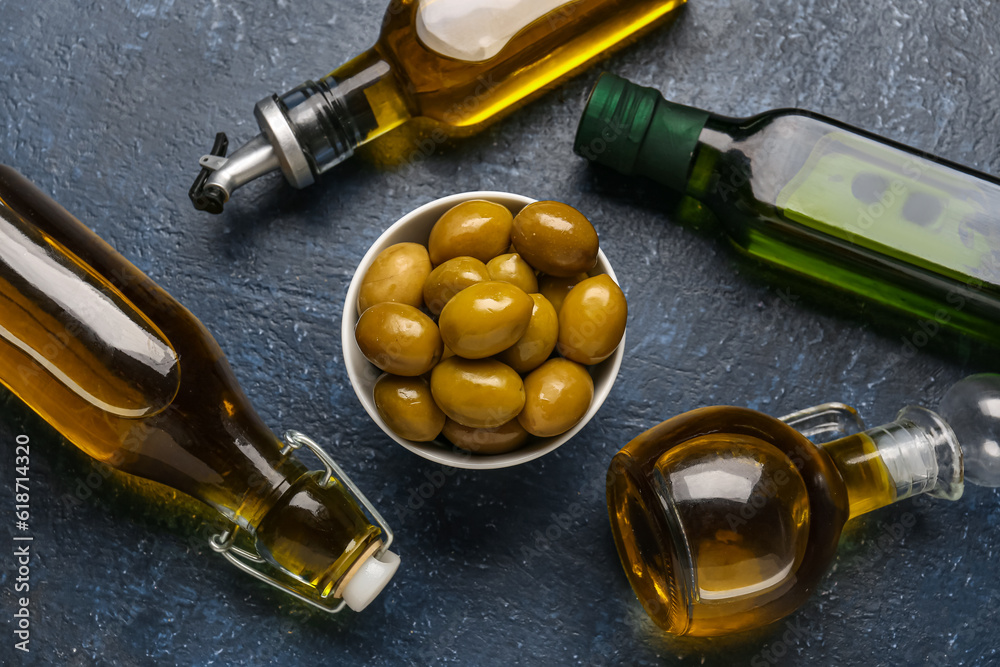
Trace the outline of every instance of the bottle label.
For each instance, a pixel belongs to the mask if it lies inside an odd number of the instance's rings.
[[[419,39],[427,48],[443,56],[466,62],[482,62],[494,57],[521,31],[535,21],[558,10],[568,11],[567,6],[578,4],[579,0],[568,2],[564,0],[422,0],[419,4],[416,15],[416,28]]]
[[[1000,286],[1000,226],[995,215],[1000,209],[1000,187],[917,156],[863,137],[840,131],[828,134],[819,141],[802,169],[779,194],[776,203],[789,219],[848,242],[967,283],[974,281]]]

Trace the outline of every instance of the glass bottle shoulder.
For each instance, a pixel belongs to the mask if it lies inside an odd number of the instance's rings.
[[[736,199],[747,205],[774,207],[780,191],[802,168],[816,144],[825,136],[836,129],[829,120],[817,115],[795,109],[782,109],[743,119],[728,118],[712,115],[699,138],[700,143],[694,158],[689,188],[690,193],[703,200],[727,202]]]

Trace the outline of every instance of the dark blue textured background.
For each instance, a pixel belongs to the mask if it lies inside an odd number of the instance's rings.
[[[833,570],[800,613],[768,630],[718,641],[671,640],[659,633],[633,597],[614,552],[604,506],[603,475],[612,454],[638,433],[670,416],[706,404],[742,404],[777,415],[831,399],[854,403],[872,424],[890,420],[906,402],[935,406],[952,381],[997,364],[994,358],[907,351],[899,331],[875,325],[863,314],[781,299],[778,289],[799,290],[787,277],[765,281],[719,239],[672,224],[669,205],[651,186],[613,178],[570,154],[572,137],[593,70],[474,138],[450,144],[405,169],[380,169],[370,150],[302,193],[269,178],[241,190],[222,218],[193,212],[185,193],[217,129],[242,142],[256,132],[251,110],[256,100],[322,74],[371,45],[379,26],[383,0],[6,1],[0,26],[0,160],[24,173],[189,307],[215,333],[251,399],[273,429],[298,428],[323,442],[394,524],[403,565],[394,581],[367,611],[329,619],[264,588],[207,550],[200,520],[189,511],[169,511],[119,479],[96,480],[96,467],[6,393],[0,403],[0,537],[11,545],[13,440],[19,432],[32,437],[33,631],[29,664],[438,664],[699,664],[997,665],[999,493],[971,487],[959,503],[906,501],[859,520],[846,534]],[[444,470],[397,447],[364,415],[341,364],[340,310],[352,270],[379,231],[415,206],[451,192],[494,188],[569,202],[592,217],[632,304],[623,375],[603,409],[575,440],[548,457],[516,469],[476,472]],[[605,62],[605,68],[663,90],[675,100],[736,116],[784,106],[809,108],[982,170],[1000,174],[1000,86],[996,38],[1000,4],[981,0],[853,2],[842,0],[692,0],[679,19]],[[0,658],[14,658],[12,560],[3,556]]]

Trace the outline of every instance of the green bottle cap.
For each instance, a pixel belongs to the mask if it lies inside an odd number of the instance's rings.
[[[656,89],[643,87],[611,74],[604,72],[595,85],[583,114],[574,143],[574,150],[580,156],[610,167],[626,175],[642,174],[682,192],[685,190],[691,160],[701,132],[710,114],[704,111],[666,101]]]

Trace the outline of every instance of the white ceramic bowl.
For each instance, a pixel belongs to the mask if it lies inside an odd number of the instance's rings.
[[[379,415],[374,402],[373,387],[381,372],[363,356],[356,342],[354,331],[359,318],[356,304],[363,277],[378,254],[387,247],[402,242],[414,242],[426,245],[432,227],[445,212],[459,203],[475,199],[484,199],[506,206],[515,215],[525,206],[536,200],[505,192],[479,191],[446,196],[419,207],[396,222],[379,237],[360,262],[347,293],[342,320],[342,345],[345,362],[352,385],[360,401],[370,416],[388,436],[407,449],[429,460],[453,467],[471,469],[492,469],[508,467],[531,461],[552,451],[569,440],[586,425],[597,412],[607,397],[617,376],[623,357],[624,339],[610,358],[590,368],[595,387],[594,399],[589,409],[579,423],[563,435],[547,438],[533,438],[523,448],[503,454],[485,455],[469,453],[454,447],[440,436],[437,441],[425,443],[406,440],[391,432]],[[605,273],[617,282],[617,278],[602,250],[592,274]]]

